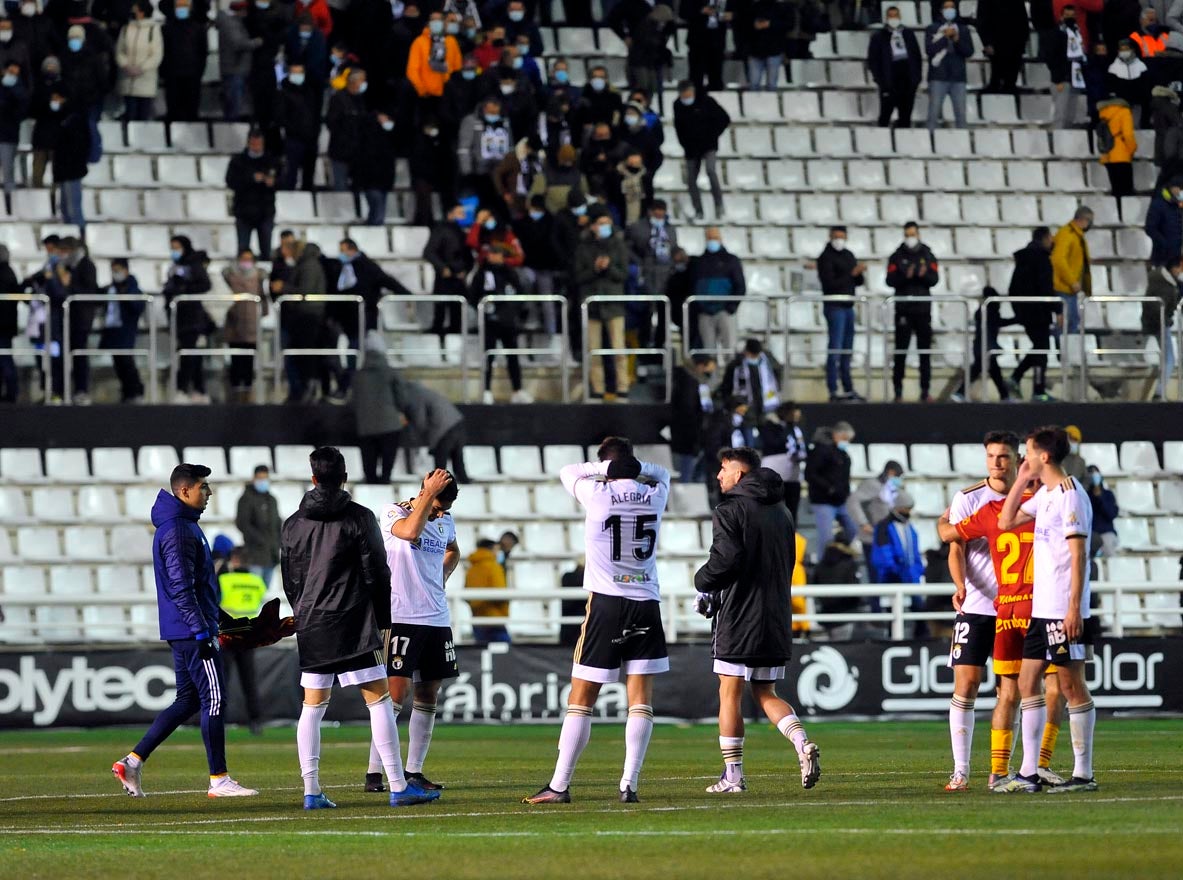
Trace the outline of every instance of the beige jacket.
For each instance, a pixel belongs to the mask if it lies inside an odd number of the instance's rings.
[[[122,30],[116,44],[116,64],[120,72],[117,92],[123,96],[154,98],[158,90],[158,70],[163,60],[163,37],[160,23],[147,19],[130,21]],[[133,75],[130,70],[137,70],[137,74]]]

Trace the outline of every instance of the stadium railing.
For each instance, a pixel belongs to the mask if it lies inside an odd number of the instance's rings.
[[[876,308],[882,297],[864,294],[851,296],[839,295],[825,295],[813,293],[791,293],[780,298],[786,302],[787,314],[791,315],[793,303],[821,303],[823,310],[826,305],[850,306],[863,313],[862,325],[867,328],[865,332],[855,334],[856,338],[861,337],[865,342],[863,365],[864,397],[871,399],[873,395],[872,387],[873,382],[872,349],[876,330],[869,317],[876,314]],[[793,378],[792,361],[793,349],[787,337],[785,343],[784,376],[781,387],[789,390]],[[855,355],[859,353],[859,348],[830,348],[827,331],[826,359],[832,355]],[[790,335],[794,329],[791,325],[786,327],[786,336]]]
[[[385,313],[388,307],[409,306],[412,312],[421,304],[428,306],[447,305],[458,306],[459,320],[459,333],[461,340],[467,339],[470,323],[468,300],[460,295],[431,294],[392,294],[382,296],[378,301],[379,314]],[[416,356],[440,354],[437,348],[429,350],[410,345],[387,345],[386,354],[388,358],[393,357],[399,360],[409,355]],[[469,365],[461,349],[459,364],[462,393],[462,402],[470,402],[470,396],[467,382]],[[425,362],[421,358],[416,367],[451,366],[443,357],[438,365]],[[408,335],[395,329],[394,334],[396,337]],[[389,337],[388,332],[383,332],[384,339]]]
[[[754,303],[762,307],[764,311],[764,319],[762,323],[762,343],[767,347],[769,337],[773,334],[775,305],[772,298],[767,296],[742,296],[701,294],[688,296],[683,304],[682,315],[682,325],[683,356],[686,360],[697,354],[708,354],[715,357],[719,364],[726,364],[735,356],[735,352],[728,352],[721,349],[694,348],[690,345],[695,335],[692,329],[691,319],[693,308],[696,304],[710,302],[734,304],[738,307]],[[783,387],[787,375],[783,375],[779,378]]]
[[[581,305],[581,335],[583,350],[582,390],[584,402],[590,400],[590,366],[592,357],[659,355],[662,359],[662,366],[665,388],[662,402],[669,403],[672,395],[673,360],[673,348],[669,332],[663,347],[633,347],[615,348],[593,347],[589,338],[589,310],[592,305],[610,303],[632,304],[645,302],[658,304],[663,310],[664,327],[672,328],[670,299],[661,295],[645,295],[617,296],[599,295],[586,298]]]
[[[259,295],[238,293],[228,294],[205,294],[179,295],[172,300],[172,306],[169,310],[169,326],[171,353],[170,358],[169,389],[176,389],[181,357],[250,357],[255,361],[253,394],[256,403],[266,403],[266,398],[263,388],[262,370],[258,368],[263,361],[263,333],[261,328],[263,313],[262,299]],[[253,303],[255,307],[257,333],[255,348],[238,348],[227,346],[216,348],[180,348],[178,339],[177,318],[177,304],[185,302],[214,303],[228,303],[232,305],[243,302]]]
[[[46,341],[36,356],[40,359],[42,375],[44,399],[48,401],[52,395],[52,344],[49,340],[51,321],[51,302],[48,295],[31,293],[0,293],[0,301],[15,302],[31,306],[35,303],[40,304],[43,311],[44,329]],[[10,347],[0,349],[0,354],[14,357],[26,354],[28,350]]]
[[[73,391],[72,358],[77,355],[102,355],[146,357],[148,368],[146,372],[149,381],[145,384],[149,404],[159,403],[159,390],[156,370],[158,346],[156,323],[149,318],[147,348],[90,348],[72,349],[70,345],[71,333],[62,331],[62,353],[65,366],[63,378],[63,403],[72,404]],[[153,299],[152,294],[78,294],[66,298],[63,308],[63,328],[69,328],[71,310],[76,304],[85,303],[108,304],[114,302],[142,302],[145,306],[144,314],[150,315]]]
[[[895,306],[917,303],[928,303],[930,310],[933,304],[958,304],[964,311],[964,322],[962,354],[964,374],[968,379],[971,368],[972,333],[973,329],[971,298],[944,294],[940,295],[912,296],[903,297],[889,296],[881,299],[878,306],[878,323],[881,328],[884,356],[882,375],[883,401],[892,399],[890,388],[893,360],[896,355],[907,355],[911,349],[900,350],[894,347],[894,333],[889,328],[895,327],[894,312]],[[941,356],[948,354],[948,350],[937,348],[920,349],[918,345],[914,350],[917,355]]]
[[[1004,304],[1016,305],[1016,298],[1009,296],[984,297],[980,317],[980,335],[982,372],[978,379],[984,400],[989,376],[988,366],[990,357],[995,357],[1007,353],[1006,349],[990,349],[987,322],[988,313],[991,306],[1001,309]],[[1021,297],[1021,304],[1036,303],[1044,303],[1062,306],[1063,301],[1060,296]],[[1061,369],[1061,387],[1065,389],[1069,388],[1069,358],[1061,352],[1059,360]],[[1055,348],[1042,349],[1028,348],[1023,350],[1023,354],[1044,354],[1050,359],[1059,351]],[[968,388],[968,373],[965,380]]]
[[[482,389],[486,375],[491,368],[490,357],[498,354],[524,356],[556,354],[556,346],[539,347],[489,348],[485,315],[489,307],[502,303],[509,305],[531,303],[550,303],[555,305],[559,324],[559,331],[549,339],[557,343],[563,404],[570,401],[569,377],[568,332],[568,306],[566,297],[560,295],[532,294],[496,294],[483,297],[479,302],[477,309],[478,335],[478,346],[481,353],[481,367]],[[586,338],[586,322],[583,330]],[[467,402],[467,386],[464,397]]]
[[[1159,313],[1159,343],[1157,381],[1165,392],[1166,383],[1169,378],[1167,363],[1167,337],[1169,332],[1166,322],[1166,307],[1164,301],[1154,296],[1122,296],[1102,295],[1081,297],[1079,330],[1080,348],[1080,386],[1083,393],[1087,393],[1090,356],[1125,356],[1134,355],[1137,361],[1144,362],[1145,358],[1144,353],[1140,350],[1125,348],[1111,348],[1100,346],[1089,347],[1087,343],[1088,325],[1089,319],[1095,311],[1094,307],[1110,303],[1117,304],[1140,303],[1144,309],[1146,303],[1155,304]]]
[[[283,343],[283,332],[282,313],[284,305],[291,303],[355,303],[357,310],[358,329],[363,333],[366,326],[364,301],[361,296],[340,294],[294,294],[278,296],[274,301],[277,341],[275,345],[274,378],[274,387],[277,395],[281,394],[284,375],[284,356],[297,357],[338,357],[343,355],[356,357],[358,366],[364,362],[364,349],[359,340],[357,347],[346,348],[330,347],[285,347]]]

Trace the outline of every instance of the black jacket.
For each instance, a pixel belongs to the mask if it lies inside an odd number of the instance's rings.
[[[864,275],[853,275],[852,273],[858,262],[857,257],[848,250],[837,251],[828,243],[817,261],[817,269],[823,295],[855,295],[857,287],[865,283]]]
[[[554,245],[555,225],[555,217],[549,213],[546,213],[537,221],[527,216],[513,222],[513,229],[524,251],[524,266],[537,270],[554,271],[562,268],[565,257],[557,252]]]
[[[0,300],[0,347],[8,347],[12,344],[8,341],[17,336],[20,331],[18,320],[18,305],[16,301],[8,301]],[[19,292],[20,284],[7,260],[0,262],[0,290],[7,292]]]
[[[675,103],[674,110],[675,131],[686,157],[691,159],[702,158],[707,152],[717,151],[719,138],[731,123],[730,116],[713,98],[705,94],[699,94],[691,105],[686,106],[679,100]]]
[[[831,442],[817,442],[812,445],[807,456],[805,479],[808,484],[808,497],[812,504],[842,505],[850,495],[850,476],[851,462],[848,455]]]
[[[927,245],[921,243],[914,251],[902,244],[889,259],[886,281],[888,286],[893,288],[895,297],[928,296],[939,280],[939,264]],[[908,312],[924,314],[931,314],[931,302],[923,301],[912,303],[897,303],[895,307],[898,312]],[[916,274],[909,278],[907,273],[910,267],[916,267]],[[921,267],[925,273],[920,274]]]
[[[321,95],[309,85],[295,86],[288,80],[279,88],[275,107],[274,124],[281,129],[285,138],[308,143],[316,143],[320,130],[320,115]]]
[[[255,180],[254,174],[277,175],[281,162],[275,157],[266,153],[256,158],[250,156],[246,149],[232,158],[227,169],[225,184],[233,193],[233,217],[249,222],[257,222],[275,215],[275,185]]]
[[[672,383],[670,414],[670,448],[672,453],[686,455],[696,455],[702,448],[704,421],[705,417],[699,392],[700,381],[697,376],[685,369],[675,371]]]
[[[346,89],[334,93],[328,103],[326,123],[330,133],[329,154],[330,159],[338,161],[349,161],[354,158],[360,133],[361,124],[368,109],[365,94],[352,95]]]
[[[56,119],[56,127],[52,161],[53,177],[55,181],[71,181],[84,179],[88,172],[88,158],[90,147],[90,132],[84,106],[71,100],[57,112],[52,114]]]
[[[170,16],[162,25],[163,49],[163,57],[159,72],[164,79],[195,79],[201,76],[206,65],[208,50],[208,20],[197,20],[192,17],[183,21]]]
[[[1025,325],[1041,325],[1046,328],[1052,322],[1052,316],[1060,310],[1061,306],[1055,303],[1041,302],[1022,302],[1024,297],[1055,296],[1052,265],[1049,252],[1033,240],[1025,247],[1014,252],[1015,265],[1008,289],[1008,295],[1017,299],[1012,305],[1016,320]]]
[[[410,291],[396,279],[383,270],[379,264],[360,251],[351,263],[357,281],[356,285],[346,288],[339,288],[339,280],[343,265],[336,262],[332,278],[326,279],[329,292],[345,295],[357,295],[363,297],[366,330],[379,329],[379,303],[384,291],[397,295],[410,295]],[[356,305],[352,303],[328,303],[327,314],[336,319],[347,336],[352,339],[359,337]]]
[[[442,271],[445,267],[451,271],[453,280],[465,281],[474,264],[473,255],[466,242],[466,233],[458,224],[447,220],[438,224],[433,228],[423,253],[423,259],[431,265],[435,272],[437,283],[443,279]]]
[[[382,536],[373,512],[351,500],[347,492],[316,487],[304,495],[298,511],[283,524],[281,540],[281,563],[284,589],[294,613],[301,670],[307,670],[380,650],[379,628],[389,627],[391,582]]]
[[[866,63],[873,80],[881,90],[891,90],[894,85],[894,62],[891,44],[891,31],[887,27],[873,33],[869,41]],[[922,57],[919,44],[912,30],[901,26],[902,35],[907,54],[907,63],[912,87],[917,88],[922,80]]]
[[[0,87],[0,143],[7,143],[12,144],[19,143],[21,122],[29,115],[31,99],[30,93],[22,81],[18,81],[13,87]]]
[[[242,560],[245,565],[268,567],[278,564],[280,560],[280,533],[282,521],[279,515],[277,500],[271,493],[257,491],[252,483],[247,483],[237,504],[235,526],[243,535]]]
[[[210,292],[211,284],[206,267],[209,259],[204,251],[188,250],[182,256],[173,273],[168,279],[162,289],[167,307],[171,307],[173,300],[180,295],[194,295]],[[177,329],[179,333],[206,333],[212,328],[213,322],[202,303],[197,301],[185,301],[177,305]]]
[[[719,594],[712,629],[712,657],[753,666],[782,666],[791,656],[792,626],[791,601],[791,578],[796,556],[794,523],[784,503],[783,482],[777,473],[767,468],[760,468],[744,476],[736,487],[724,495],[713,516],[713,539],[708,561],[696,573],[694,581],[697,591]]]
[[[396,149],[396,131],[384,131],[375,115],[369,115],[358,123],[359,138],[356,150],[350,161],[350,170],[355,190],[376,190],[387,193],[394,189]]]

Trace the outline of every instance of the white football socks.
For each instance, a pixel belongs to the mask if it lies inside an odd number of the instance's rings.
[[[743,753],[744,737],[729,737],[719,736],[719,744],[725,765],[724,777],[728,782],[739,783],[743,778]]]
[[[1087,703],[1068,708],[1070,729],[1075,760],[1074,764],[1073,777],[1088,780],[1093,778],[1092,756],[1093,752],[1093,740],[1096,718],[1096,710],[1091,698]]]
[[[619,785],[620,791],[630,788],[636,793],[639,777],[653,729],[653,707],[643,704],[637,704],[629,708],[625,730],[626,748],[623,772]]]
[[[549,787],[554,791],[567,791],[576,765],[590,738],[592,706],[570,705],[567,710],[562,726],[558,746],[559,755]]]
[[[794,714],[789,714],[781,719],[776,725],[781,734],[791,741],[799,756],[808,738],[798,716]]]
[[[431,743],[437,710],[435,704],[414,702],[408,726],[408,745],[406,765],[406,771],[410,773],[420,773]]]
[[[1021,699],[1021,715],[1023,755],[1020,774],[1030,779],[1038,774],[1038,761],[1047,713],[1045,697],[1041,695]]]
[[[975,699],[955,695],[950,699],[949,716],[949,725],[955,773],[960,773],[968,777],[973,736]]]
[[[384,769],[381,757],[372,737],[370,746],[369,761],[367,773],[371,774],[376,773],[383,773]],[[392,699],[392,710],[396,720],[400,714],[402,709],[401,704],[394,703]]]
[[[299,762],[304,785],[305,795],[316,795],[322,793],[319,781],[319,764],[321,745],[321,722],[327,710],[328,700],[318,705],[303,704],[297,728],[297,739]]]
[[[397,792],[404,791],[407,787],[401,759],[396,718],[391,697],[387,694],[376,701],[366,705],[369,711],[373,746],[379,753],[382,765],[386,773],[390,791]]]

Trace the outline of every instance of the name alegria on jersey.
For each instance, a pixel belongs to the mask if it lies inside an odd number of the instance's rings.
[[[611,503],[615,505],[620,504],[632,503],[648,505],[652,505],[652,496],[648,493],[627,491],[619,494],[611,493],[610,498]]]

